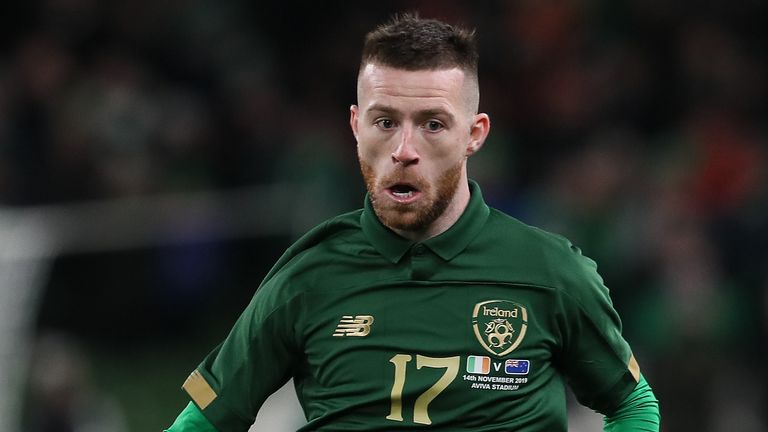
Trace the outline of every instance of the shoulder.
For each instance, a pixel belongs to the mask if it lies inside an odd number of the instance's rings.
[[[274,270],[278,270],[294,261],[296,257],[310,253],[316,253],[335,243],[342,243],[353,241],[355,236],[361,233],[360,222],[360,218],[362,210],[358,209],[329,219],[318,225],[306,233],[290,246],[278,261]]]
[[[303,305],[304,295],[311,279],[317,277],[316,272],[306,270],[313,268],[324,268],[324,264],[334,259],[323,249],[332,249],[334,244],[349,241],[360,231],[359,224],[360,211],[355,211],[332,218],[318,225],[306,233],[289,247],[277,261],[258,287],[241,318],[248,328],[255,325],[261,325],[265,322],[284,319]],[[289,312],[287,315],[278,311]]]
[[[287,278],[294,279],[303,275],[308,268],[317,265],[321,262],[328,262],[333,259],[333,255],[343,249],[362,243],[364,238],[360,226],[360,217],[362,210],[358,209],[329,219],[313,228],[297,240],[285,251],[272,268],[262,282],[260,288],[283,281]]]
[[[492,251],[492,255],[502,257],[505,266],[511,266],[526,278],[531,279],[531,283],[542,284],[555,288],[573,287],[597,276],[595,262],[582,254],[581,250],[564,236],[527,224],[498,210],[492,208],[483,237],[484,247]]]
[[[513,251],[517,255],[529,256],[531,260],[535,260],[544,263],[568,261],[576,255],[580,255],[579,249],[572,244],[570,240],[563,236],[523,222],[498,210],[492,208],[485,232],[486,241],[494,243],[508,251]]]

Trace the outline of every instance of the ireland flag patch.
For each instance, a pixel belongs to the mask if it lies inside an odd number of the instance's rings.
[[[490,371],[491,359],[486,356],[468,356],[467,361],[467,365],[466,369],[467,373],[480,374],[488,374]]]

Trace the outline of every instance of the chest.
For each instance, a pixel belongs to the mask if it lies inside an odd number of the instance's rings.
[[[368,286],[322,293],[307,299],[306,314],[309,319],[303,331],[305,356],[313,385],[329,389],[347,389],[362,395],[379,394],[382,405],[388,405],[397,418],[403,399],[414,405],[417,401],[451,405],[476,403],[480,406],[517,399],[525,399],[532,393],[552,385],[555,374],[552,363],[559,342],[555,325],[556,310],[552,290],[536,287],[486,283],[427,283],[393,284],[375,282]]]

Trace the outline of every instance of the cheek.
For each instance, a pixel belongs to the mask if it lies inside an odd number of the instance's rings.
[[[370,146],[365,144],[359,140],[357,148],[358,158],[361,162],[365,162],[366,164],[371,165],[374,163],[375,157],[372,153],[373,153]]]
[[[453,165],[459,160],[463,158],[466,152],[466,147],[463,140],[458,137],[440,137],[443,139],[433,140],[422,150],[422,154],[435,163]]]
[[[388,158],[391,153],[388,149],[386,142],[370,136],[369,134],[361,133],[358,137],[358,146],[357,144],[358,157],[362,160],[372,165],[376,164],[378,162],[383,158]]]

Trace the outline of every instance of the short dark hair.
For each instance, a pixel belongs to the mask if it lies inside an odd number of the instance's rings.
[[[407,70],[432,70],[459,67],[467,74],[476,79],[479,55],[474,30],[470,30],[433,19],[422,19],[415,13],[407,13],[396,15],[387,23],[366,34],[360,66],[361,70],[370,63]]]

